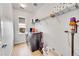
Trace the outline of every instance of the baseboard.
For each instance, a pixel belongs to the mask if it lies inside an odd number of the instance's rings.
[[[15,45],[26,42],[27,41],[23,41],[21,42],[15,42],[15,44],[13,45]]]

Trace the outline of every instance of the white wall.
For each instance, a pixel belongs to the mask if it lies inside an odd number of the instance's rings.
[[[1,38],[2,45],[7,44],[6,48],[2,48],[3,51],[1,51],[1,55],[3,55],[7,56],[11,54],[13,47],[13,38],[14,40],[13,35],[13,11],[12,6],[9,2],[8,4],[6,3],[2,3],[4,4],[0,4],[1,6],[1,26],[2,32],[1,30],[2,34],[1,32],[2,36],[2,40]]]
[[[68,13],[61,16],[60,16],[53,18],[46,19],[46,20],[36,24],[36,26],[39,30],[44,32],[44,40],[45,40],[47,45],[50,47],[54,48],[59,51],[63,53],[63,55],[67,55],[65,56],[70,55],[70,48],[68,40],[68,38],[70,42],[71,38],[70,33],[69,35],[63,31],[68,30],[69,30],[68,22],[70,17],[74,17],[73,16],[77,18],[78,20],[79,18],[79,13],[78,15],[79,9]],[[53,4],[45,4],[44,6],[39,9],[35,16],[36,17],[40,19],[49,15],[50,11],[53,10]],[[79,35],[79,31],[75,36],[75,55],[79,55],[79,51],[77,50],[79,50],[79,46],[77,45],[79,45],[78,41],[79,43],[78,37],[79,39],[78,33]]]
[[[15,38],[14,43],[16,44],[20,43],[25,42],[26,36],[25,38],[25,34],[19,34],[18,29],[18,24],[19,20],[18,17],[24,17],[26,20],[26,32],[29,27],[30,29],[31,24],[31,20],[33,15],[31,13],[18,10],[15,10],[14,8],[14,26]]]

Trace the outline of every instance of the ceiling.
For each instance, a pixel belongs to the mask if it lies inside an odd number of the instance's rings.
[[[28,6],[24,8],[25,9],[21,8],[20,3],[12,3],[13,8],[19,10],[26,11],[32,13],[36,12],[38,9],[44,5],[44,3],[24,3],[24,5]]]
[[[50,5],[47,3],[12,3],[13,8],[15,9],[24,11],[32,13],[36,13],[36,11],[40,10],[38,9],[44,6],[45,5],[47,5],[51,6],[49,5],[53,6],[55,7],[51,7],[54,9],[52,10],[54,14],[55,13],[56,13],[68,7],[71,8],[69,7],[75,4],[73,3],[56,3],[50,4]],[[23,4],[27,6],[28,7],[23,8],[19,5],[22,4]]]

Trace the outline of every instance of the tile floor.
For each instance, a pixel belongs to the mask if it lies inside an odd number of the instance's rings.
[[[32,55],[31,51],[27,45],[26,43],[23,43],[15,45],[13,49],[12,56],[31,56]]]
[[[42,56],[41,52],[38,51],[38,50],[34,52],[31,52],[30,48],[28,47],[26,43],[23,43],[15,45],[13,49],[12,56]]]

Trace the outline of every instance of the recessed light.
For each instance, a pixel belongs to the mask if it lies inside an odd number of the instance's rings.
[[[24,9],[24,8],[28,7],[24,4],[20,4],[20,7]]]

